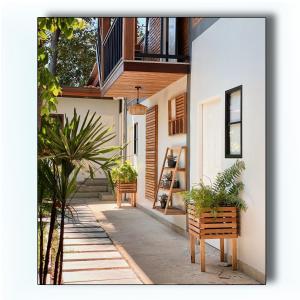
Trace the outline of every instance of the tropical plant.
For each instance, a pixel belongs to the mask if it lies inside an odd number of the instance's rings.
[[[100,169],[107,174],[120,158],[120,146],[107,146],[105,145],[115,137],[115,133],[101,122],[101,117],[95,118],[95,113],[91,116],[87,113],[82,123],[74,108],[74,115],[70,122],[67,116],[65,124],[62,129],[56,126],[46,126],[45,132],[39,134],[47,138],[40,138],[39,153],[39,164],[45,168],[40,170],[39,173],[40,180],[45,179],[44,181],[49,183],[53,197],[46,253],[44,259],[40,259],[44,264],[42,273],[40,266],[40,271],[41,283],[45,284],[48,268],[49,257],[53,234],[53,230],[57,221],[57,216],[60,215],[59,229],[60,227],[58,247],[55,259],[54,276],[54,284],[60,284],[62,280],[63,247],[64,229],[64,223],[66,211],[70,205],[70,199],[76,190],[76,181],[79,170],[87,167],[92,178],[96,169]]]
[[[115,183],[119,182],[120,183],[132,183],[136,181],[138,175],[136,171],[132,165],[129,161],[125,161],[124,163],[119,162],[118,166],[112,169],[111,173],[112,181]]]
[[[37,79],[38,95],[38,111],[39,129],[41,126],[41,117],[45,116],[49,116],[50,112],[56,110],[57,99],[56,98],[62,90],[59,83],[59,79],[56,75],[57,53],[57,45],[59,38],[61,35],[67,39],[72,39],[74,30],[82,30],[85,26],[85,22],[82,18],[63,17],[61,18],[38,18],[38,53],[37,57],[38,65]]]
[[[247,206],[244,200],[240,196],[240,195],[244,188],[244,184],[240,179],[241,174],[245,169],[245,165],[243,161],[237,160],[232,166],[222,172],[218,173],[213,184],[205,184],[202,179],[200,183],[193,187],[192,187],[191,191],[183,192],[184,197],[187,203],[195,205],[196,212],[199,216],[203,209],[207,208],[211,208],[214,213],[217,211],[217,207],[232,206],[236,207],[241,210],[246,210]]]

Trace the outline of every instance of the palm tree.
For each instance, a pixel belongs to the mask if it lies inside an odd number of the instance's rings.
[[[95,113],[91,116],[87,113],[81,125],[80,124],[80,117],[74,108],[74,114],[70,122],[66,116],[66,122],[62,129],[55,126],[47,126],[45,135],[46,141],[43,145],[42,155],[38,158],[41,160],[50,160],[52,167],[47,169],[47,173],[50,169],[53,176],[48,176],[48,179],[55,178],[53,188],[55,192],[55,197],[59,202],[60,222],[59,226],[60,228],[58,249],[56,254],[54,272],[54,284],[61,284],[62,280],[63,246],[65,213],[68,208],[67,200],[72,196],[76,190],[76,181],[78,173],[83,167],[89,169],[90,175],[93,179],[95,169],[99,168],[110,178],[110,170],[120,158],[121,146],[105,146],[117,135],[101,122],[101,116],[95,119]],[[45,263],[44,270],[43,285],[46,281],[45,274],[48,267]],[[52,204],[52,212],[56,213],[55,199]],[[49,253],[46,253],[45,260],[49,261]],[[54,228],[54,224],[50,223],[50,228]],[[48,234],[48,241],[47,250],[50,242]]]

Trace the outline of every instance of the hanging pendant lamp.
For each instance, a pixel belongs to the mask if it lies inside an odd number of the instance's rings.
[[[134,115],[145,115],[147,111],[147,107],[141,104],[139,104],[139,90],[142,88],[139,86],[135,86],[135,87],[137,90],[137,103],[130,106],[129,106],[128,110],[129,114]]]

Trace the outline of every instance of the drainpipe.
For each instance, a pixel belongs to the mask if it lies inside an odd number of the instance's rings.
[[[123,144],[124,146],[127,142],[127,98],[125,97],[124,96],[122,100],[123,104]],[[125,147],[125,149],[123,151],[123,161],[124,163],[127,157],[127,147]]]
[[[190,154],[191,150],[190,143],[191,138],[190,127],[190,101],[191,79],[191,75],[187,73],[187,104],[186,102],[187,108],[187,150],[188,148],[187,155],[187,162],[186,171],[188,175],[187,178],[186,182],[186,186],[187,190],[190,190]],[[192,30],[191,18],[188,18],[189,38],[189,51],[190,63],[191,65],[192,44],[192,40],[191,36]],[[186,212],[186,230],[188,233],[188,215]]]

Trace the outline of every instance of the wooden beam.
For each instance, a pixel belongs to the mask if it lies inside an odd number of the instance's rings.
[[[135,38],[136,28],[135,30],[136,24],[136,19],[134,18],[123,18],[123,47],[122,45],[123,51],[123,59],[126,60],[133,60],[135,55]]]
[[[100,23],[101,21],[100,25],[101,23],[101,29],[102,41],[104,40],[108,31],[110,27],[110,18],[108,17],[102,17]]]
[[[67,97],[82,98],[86,98],[105,99],[113,99],[110,97],[103,97],[102,98],[101,93],[99,88],[81,87],[62,87],[62,95],[61,93],[60,97]]]

